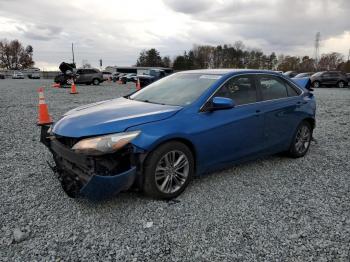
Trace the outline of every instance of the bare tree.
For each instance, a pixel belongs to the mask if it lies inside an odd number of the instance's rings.
[[[5,40],[0,41],[0,67],[3,68],[15,70],[28,68],[33,66],[34,65],[33,56],[33,47],[29,45],[25,48],[23,46],[18,40],[14,40],[10,41],[10,42],[5,39]]]
[[[92,68],[91,64],[87,61],[89,60],[84,59],[82,62],[82,68],[87,69],[88,69]]]
[[[333,53],[324,54],[322,55],[320,61],[319,59],[318,68],[321,70],[336,70],[339,64],[343,62],[344,61],[344,57],[342,54],[335,52],[331,52]]]

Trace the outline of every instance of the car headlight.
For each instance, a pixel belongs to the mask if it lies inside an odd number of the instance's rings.
[[[84,154],[89,155],[101,155],[115,152],[123,147],[138,136],[142,131],[133,131],[120,133],[84,139],[75,144],[72,148],[75,152]]]

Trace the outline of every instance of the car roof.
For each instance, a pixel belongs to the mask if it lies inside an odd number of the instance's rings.
[[[207,74],[217,74],[222,75],[238,73],[267,73],[271,74],[280,75],[280,73],[270,70],[265,70],[247,69],[197,69],[199,70],[195,70],[181,71],[181,73],[188,73]]]

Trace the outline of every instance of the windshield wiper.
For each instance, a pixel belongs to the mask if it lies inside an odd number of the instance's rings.
[[[142,102],[155,104],[166,105],[163,103],[159,103],[152,101],[150,101],[146,99],[147,100],[137,100]]]

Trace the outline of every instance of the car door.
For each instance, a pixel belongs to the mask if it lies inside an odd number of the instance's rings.
[[[269,75],[261,75],[257,77],[257,84],[261,93],[262,101],[262,109],[264,121],[264,129],[263,133],[265,142],[266,152],[279,152],[288,149],[291,139],[300,120],[299,117],[298,110],[303,102],[299,95],[302,91],[289,83],[285,80],[277,76]]]
[[[236,104],[234,108],[214,111],[206,110],[206,106],[210,105],[210,99],[202,109],[199,116],[197,124],[205,126],[200,133],[195,136],[196,143],[200,144],[203,149],[205,156],[204,162],[208,167],[222,165],[226,163],[241,159],[259,151],[263,148],[263,119],[261,116],[260,104],[256,103],[258,99],[254,75],[241,75],[232,78],[225,82],[212,97],[225,97],[233,99]]]
[[[330,83],[332,86],[336,86],[336,85],[340,78],[340,76],[338,72],[330,72]]]
[[[79,83],[86,83],[87,81],[87,73],[88,73],[87,69],[81,69],[77,71],[77,75],[78,73],[79,75],[76,82]]]
[[[328,72],[324,73],[321,77],[322,81],[322,84],[327,85],[333,84],[332,83],[332,77],[330,73]]]

